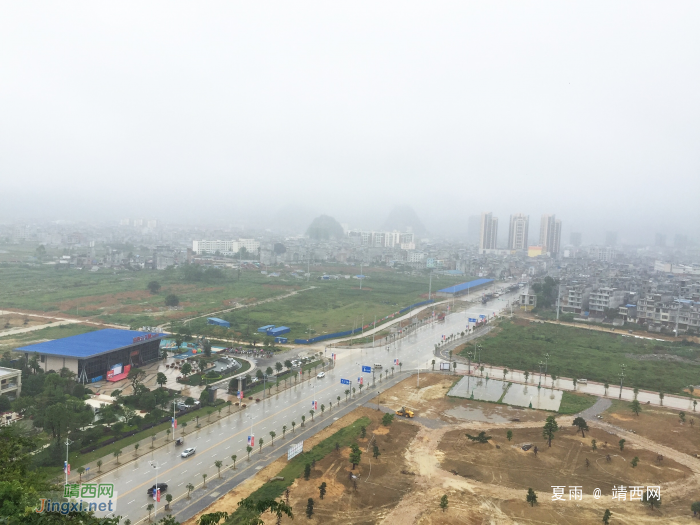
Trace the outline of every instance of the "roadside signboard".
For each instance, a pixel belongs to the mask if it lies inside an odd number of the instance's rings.
[[[300,443],[294,444],[291,445],[288,450],[288,460],[290,460],[296,456],[303,452],[303,445],[304,441],[301,441]]]
[[[341,379],[341,384],[346,385],[350,385],[350,380],[348,379]]]
[[[371,367],[369,366],[364,366],[363,364],[362,369],[362,373],[371,373],[372,371]]]
[[[448,362],[441,362],[440,365],[440,370],[450,370],[450,363]]]

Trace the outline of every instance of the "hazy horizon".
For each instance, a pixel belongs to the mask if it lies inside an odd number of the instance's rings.
[[[568,243],[570,231],[582,231],[585,242],[602,242],[606,230],[618,231],[620,242],[651,242],[655,232],[696,236],[700,207],[699,103],[700,79],[700,4],[688,2],[540,3],[438,3],[398,2],[229,4],[168,2],[103,4],[8,3],[0,20],[0,95],[0,167],[3,181],[1,221],[36,219],[115,220],[128,217],[151,217],[174,223],[272,224],[276,215],[305,217],[327,214],[354,227],[379,228],[395,206],[411,206],[432,235],[465,237],[468,217],[489,210],[499,217],[499,238],[506,237],[509,214],[530,214],[530,238],[536,240],[540,215],[553,212],[563,223],[562,245]]]

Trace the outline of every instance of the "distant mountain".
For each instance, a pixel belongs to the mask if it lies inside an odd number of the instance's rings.
[[[325,215],[321,215],[313,220],[306,232],[311,239],[320,240],[325,240],[333,238],[341,238],[345,235],[342,226],[332,217]]]
[[[397,206],[392,210],[384,223],[383,227],[385,230],[412,231],[418,238],[428,233],[425,227],[414,210],[408,206]]]

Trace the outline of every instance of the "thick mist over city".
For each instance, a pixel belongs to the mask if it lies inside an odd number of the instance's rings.
[[[325,213],[351,228],[380,229],[395,206],[413,208],[431,237],[468,238],[468,217],[491,211],[504,223],[510,214],[529,214],[534,236],[542,214],[557,214],[565,238],[582,231],[584,242],[603,242],[606,229],[618,231],[621,242],[652,244],[656,233],[697,237],[700,185],[699,129],[700,48],[696,28],[699,6],[695,3],[616,2],[605,4],[547,2],[502,4],[393,2],[232,4],[223,2],[197,6],[180,2],[60,5],[46,2],[7,4],[0,19],[0,97],[0,169],[3,173],[1,221],[62,220],[106,224],[136,216],[157,219],[163,224],[234,226],[303,234],[312,218]]]
[[[0,525],[120,525],[375,524],[379,525],[696,523],[700,508],[700,320],[700,3],[696,1],[460,1],[244,2],[4,0],[0,9]]]

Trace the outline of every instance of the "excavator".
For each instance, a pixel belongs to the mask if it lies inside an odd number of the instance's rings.
[[[409,418],[413,418],[415,413],[411,410],[406,408],[407,407],[402,407],[400,410],[396,411],[396,415],[399,416]]]

